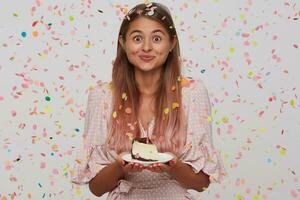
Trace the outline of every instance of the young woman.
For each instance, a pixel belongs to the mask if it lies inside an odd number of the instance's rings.
[[[97,197],[109,192],[108,199],[168,199],[172,200],[193,199],[192,195],[186,189],[193,189],[200,192],[209,186],[210,182],[219,181],[225,173],[218,154],[212,144],[210,117],[211,108],[207,90],[202,81],[183,77],[181,73],[180,50],[176,31],[168,8],[158,3],[143,3],[132,8],[125,17],[121,25],[118,39],[117,56],[113,65],[112,83],[100,83],[90,91],[86,113],[86,117],[84,133],[84,150],[81,156],[76,160],[76,164],[72,179],[76,183],[88,183],[90,191]],[[146,137],[146,133],[157,147],[160,152],[171,152],[175,158],[166,164],[156,163],[146,167],[136,163],[125,163],[120,156],[125,152],[130,152],[133,137],[134,138]]]

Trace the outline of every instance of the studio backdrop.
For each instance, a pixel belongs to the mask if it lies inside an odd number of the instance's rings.
[[[293,200],[300,199],[300,160],[299,156],[300,136],[300,81],[299,77],[300,39],[300,2],[296,0],[200,0],[183,1],[166,0],[161,2],[170,8],[179,39],[184,76],[203,79],[208,90],[212,108],[212,119],[214,146],[220,151],[228,175],[221,184],[213,184],[197,198],[211,200]],[[81,146],[88,89],[94,87],[100,81],[110,81],[113,61],[116,55],[118,32],[123,18],[130,8],[143,1],[83,0],[79,1],[39,0],[1,0],[0,6],[0,200],[17,199],[65,199],[97,199],[89,191],[87,186],[71,185],[70,178],[77,149]]]

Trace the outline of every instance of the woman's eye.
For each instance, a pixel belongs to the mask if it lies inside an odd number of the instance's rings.
[[[132,39],[134,39],[134,41],[140,42],[141,41],[141,37],[140,36],[136,36]]]
[[[155,42],[157,42],[161,41],[161,37],[157,36],[156,36],[153,38]]]

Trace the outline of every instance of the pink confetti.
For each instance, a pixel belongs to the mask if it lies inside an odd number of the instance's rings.
[[[291,190],[291,195],[293,198],[297,198],[298,196],[297,192],[295,190]]]
[[[43,137],[46,137],[47,136],[47,132],[45,128],[44,128],[42,133]]]
[[[294,49],[295,48],[298,48],[298,45],[297,44],[293,44]]]
[[[69,105],[74,103],[74,100],[73,99],[69,99],[65,105]]]
[[[243,32],[242,37],[246,38],[250,36],[249,35],[248,33],[244,33]]]
[[[33,130],[36,130],[37,128],[37,124],[34,124],[33,126]]]
[[[259,114],[260,119],[264,113],[264,111],[260,111]]]
[[[3,101],[4,99],[4,97],[2,96],[0,96],[0,101]]]
[[[56,169],[53,169],[52,172],[52,173],[56,175],[60,172]]]
[[[23,83],[22,86],[24,89],[28,88],[30,86],[26,83]]]
[[[13,117],[15,117],[17,113],[14,109],[13,111],[11,111],[12,118]]]
[[[43,169],[46,167],[46,163],[45,162],[41,162],[40,164],[40,168]]]

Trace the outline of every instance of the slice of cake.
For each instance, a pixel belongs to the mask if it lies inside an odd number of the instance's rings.
[[[159,157],[158,151],[156,145],[153,144],[149,139],[145,138],[141,138],[137,139],[134,139],[132,143],[132,147],[131,152],[132,158],[142,161],[158,161]]]

